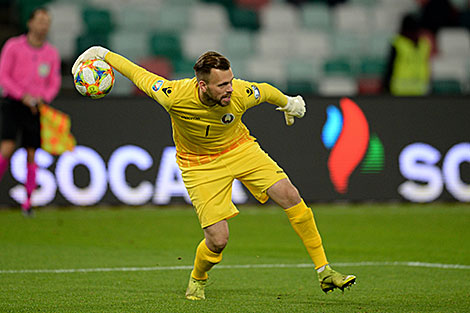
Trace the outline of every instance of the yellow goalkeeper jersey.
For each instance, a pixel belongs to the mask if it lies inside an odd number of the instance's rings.
[[[190,167],[208,163],[222,154],[231,150],[246,142],[255,140],[241,120],[245,111],[252,107],[261,103],[265,102],[284,107],[287,103],[287,98],[283,93],[269,84],[249,82],[234,78],[232,85],[233,89],[230,104],[224,107],[217,105],[211,107],[203,104],[200,100],[198,93],[198,86],[196,78],[176,80],[169,80],[146,70],[138,66],[116,53],[108,52],[105,59],[109,64],[133,82],[137,87],[164,107],[171,117],[173,137],[177,152],[177,163],[183,167]]]

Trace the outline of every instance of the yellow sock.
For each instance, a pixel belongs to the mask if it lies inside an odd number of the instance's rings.
[[[304,244],[314,264],[315,264],[315,269],[317,269],[329,263],[328,262],[323,247],[321,237],[317,229],[311,209],[307,207],[303,200],[298,204],[285,210],[291,224],[295,231],[299,236]]]
[[[194,279],[199,280],[204,280],[208,278],[207,272],[216,264],[218,264],[222,259],[222,253],[216,253],[210,250],[207,246],[204,238],[198,245],[195,258],[193,271],[192,271],[191,275]]]

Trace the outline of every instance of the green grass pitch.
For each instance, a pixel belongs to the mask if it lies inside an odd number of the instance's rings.
[[[74,209],[41,208],[32,219],[23,218],[18,210],[0,210],[0,312],[466,312],[470,311],[470,204],[432,204],[428,205],[392,204],[312,205],[328,257],[334,268],[344,273],[357,274],[357,284],[343,293],[338,290],[326,295],[321,291],[314,271],[305,265],[311,263],[305,250],[281,209],[271,206],[240,206],[240,215],[230,220],[230,238],[222,262],[211,271],[206,293],[207,300],[193,302],[184,298],[195,249],[202,236],[195,214],[189,207],[147,208],[96,208]]]

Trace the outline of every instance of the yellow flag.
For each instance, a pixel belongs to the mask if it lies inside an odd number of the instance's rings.
[[[70,117],[66,114],[43,103],[39,105],[41,134],[41,148],[53,155],[59,155],[67,151],[72,151],[76,145],[76,140],[70,131],[71,123]]]

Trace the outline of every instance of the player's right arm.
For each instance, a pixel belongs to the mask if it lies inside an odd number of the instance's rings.
[[[5,92],[9,96],[14,99],[21,100],[24,95],[24,91],[20,84],[16,83],[15,79],[13,78],[11,74],[14,70],[16,56],[15,52],[14,41],[9,39],[5,44],[2,50],[0,57],[0,83]]]
[[[163,97],[161,93],[157,93],[157,87],[172,82],[165,78],[156,74],[150,72],[120,55],[102,47],[91,47],[79,56],[72,67],[72,73],[74,76],[79,67],[80,63],[84,61],[97,58],[105,60],[112,67],[133,82],[137,87],[159,103],[168,111],[171,107],[172,102],[171,102],[169,97]]]
[[[30,107],[34,112],[39,99],[30,95],[14,75],[15,70],[18,65],[19,60],[18,51],[21,47],[19,47],[16,38],[10,38],[5,44],[2,50],[0,57],[0,84],[4,90],[4,94],[13,99],[20,101],[24,104]]]

